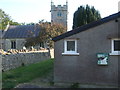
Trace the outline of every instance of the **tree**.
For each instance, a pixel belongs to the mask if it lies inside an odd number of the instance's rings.
[[[87,5],[85,6],[87,7],[81,6],[79,7],[77,11],[75,11],[73,21],[73,29],[77,28],[78,27],[89,23],[95,21],[102,18],[101,17],[101,16],[98,10],[95,9],[94,6],[91,6],[91,7]]]
[[[65,32],[66,32],[66,28],[61,24],[54,24],[56,23],[52,24],[48,22],[43,22],[42,20],[39,24],[40,27],[40,31],[39,36],[35,37],[33,37],[26,39],[25,47],[26,46],[27,47],[31,46],[35,46],[37,44],[42,42],[46,43],[48,47],[53,48],[54,45],[53,44],[52,38],[61,34]]]
[[[10,25],[21,25],[17,22],[13,22],[13,21],[9,15],[5,13],[1,8],[0,11],[0,29],[4,30],[9,22]]]

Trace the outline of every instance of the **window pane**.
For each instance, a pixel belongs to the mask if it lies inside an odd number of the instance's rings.
[[[67,41],[67,51],[75,51],[75,41]]]
[[[14,40],[14,49],[16,49],[16,42]]]
[[[44,43],[42,41],[40,44],[40,47],[44,48]]]
[[[13,41],[11,41],[11,49],[13,49]]]
[[[60,18],[62,14],[61,15],[61,11],[59,14]]]
[[[58,17],[61,17],[62,15],[61,11],[60,13],[59,11],[57,14]]]
[[[16,49],[16,42],[15,41],[11,41],[11,49]]]
[[[114,51],[120,51],[120,40],[114,40]]]

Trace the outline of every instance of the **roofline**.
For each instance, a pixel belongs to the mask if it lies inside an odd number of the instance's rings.
[[[7,31],[6,30],[5,36],[4,34],[2,38],[5,39],[14,39],[18,38],[19,39],[24,38],[24,39],[28,38],[27,33],[26,35],[27,32],[26,31],[33,31],[31,32],[35,31],[34,35],[35,33],[35,36],[38,36],[38,34],[40,31],[40,26],[39,28],[38,24],[33,24],[35,25],[10,25]],[[23,35],[23,33],[22,34],[18,32],[23,32],[24,32],[25,30],[25,35]],[[15,32],[14,35],[12,34],[11,31]],[[18,29],[18,30],[17,31],[17,29]],[[21,30],[20,31],[20,29],[21,29]],[[17,34],[16,35],[16,33],[17,33]],[[10,31],[10,32],[9,32],[9,31]]]
[[[3,37],[2,39],[28,39],[26,37],[24,38],[23,37],[21,38],[22,37],[18,38],[19,37],[15,38],[5,38]]]
[[[78,33],[84,31],[88,30],[89,29],[97,26],[108,22],[117,18],[120,17],[120,12],[116,13],[101,19],[90,23],[79,27],[77,28],[62,34],[58,36],[53,38],[52,40],[56,42],[57,41],[65,38]]]

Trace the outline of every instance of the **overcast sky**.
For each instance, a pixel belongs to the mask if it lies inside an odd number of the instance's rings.
[[[24,23],[28,23],[32,22],[36,23],[40,20],[44,19],[46,21],[51,21],[51,15],[50,11],[51,7],[50,8],[51,3],[51,0],[4,0],[0,0],[0,8],[8,14],[9,14],[14,21],[21,23],[26,22]],[[79,6],[88,4],[88,5],[96,7],[94,8],[98,10],[99,10],[100,14],[101,14],[102,18],[107,16],[118,12],[118,4],[119,0],[67,0],[68,2],[68,30],[71,30],[72,29],[73,17],[74,12],[77,10]],[[61,5],[59,4],[63,5],[66,4],[66,0],[52,0],[53,1],[55,5]]]

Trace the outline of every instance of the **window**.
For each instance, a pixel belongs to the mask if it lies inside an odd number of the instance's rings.
[[[77,40],[73,39],[67,39],[69,40],[64,40],[64,53],[61,54],[65,55],[79,55],[79,53],[77,53]]]
[[[120,55],[120,39],[112,39],[112,46],[111,44],[112,48],[110,55]]]
[[[16,41],[11,41],[11,49],[16,49]]]
[[[114,51],[120,51],[120,40],[114,40]]]
[[[40,47],[44,48],[44,43],[42,41],[40,44]]]
[[[67,51],[75,51],[75,41],[67,41]]]
[[[61,12],[58,12],[57,15],[59,17],[63,16],[62,15]]]

